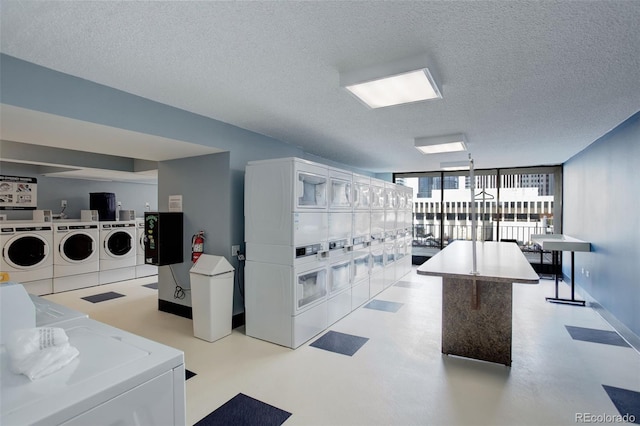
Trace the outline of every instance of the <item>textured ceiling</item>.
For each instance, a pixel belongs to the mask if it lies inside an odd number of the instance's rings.
[[[127,2],[2,1],[1,51],[8,55],[219,120],[300,146],[309,153],[367,170],[379,172],[437,170],[440,162],[466,159],[466,153],[421,156],[413,146],[413,138],[463,132],[467,135],[468,146],[478,168],[555,164],[562,163],[640,109],[640,1],[397,1]],[[420,54],[428,55],[436,71],[443,99],[370,111],[339,86],[339,73]]]

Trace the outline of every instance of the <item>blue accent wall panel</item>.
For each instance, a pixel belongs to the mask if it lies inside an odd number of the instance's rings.
[[[564,233],[592,243],[592,253],[575,253],[576,284],[583,289],[605,309],[636,335],[640,335],[640,233],[640,155],[640,111],[566,162],[564,166],[564,198],[563,202],[564,216],[563,225]],[[563,259],[563,274],[570,277],[570,256],[565,252]],[[589,272],[589,277],[582,273],[582,268]]]

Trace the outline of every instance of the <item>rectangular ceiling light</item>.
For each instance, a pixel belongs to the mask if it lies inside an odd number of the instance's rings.
[[[450,171],[469,170],[470,166],[469,161],[452,161],[450,162],[441,162],[440,164],[440,168],[445,171]]]
[[[431,99],[438,99],[442,98],[441,94],[432,79],[428,69],[427,68],[375,80],[347,86],[345,88],[352,93],[372,109],[415,102]]]
[[[405,58],[404,60],[380,65],[366,69],[342,73],[340,77],[340,84],[364,103],[371,108],[378,108],[422,101],[430,99],[441,99],[442,96],[436,84],[432,74],[426,66],[427,62],[423,56],[411,58]]]
[[[433,154],[453,152],[464,151],[466,150],[466,137],[462,134],[454,134],[445,136],[429,137],[417,138],[413,140],[416,148],[425,154]]]

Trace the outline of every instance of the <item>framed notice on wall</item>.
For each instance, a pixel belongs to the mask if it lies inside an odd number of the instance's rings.
[[[37,207],[37,178],[0,175],[0,210],[35,210]]]

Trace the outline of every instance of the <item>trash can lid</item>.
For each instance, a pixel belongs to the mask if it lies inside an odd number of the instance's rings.
[[[208,276],[212,276],[234,271],[234,267],[222,256],[217,256],[205,254],[202,254],[190,270],[190,273],[194,273]]]

